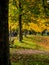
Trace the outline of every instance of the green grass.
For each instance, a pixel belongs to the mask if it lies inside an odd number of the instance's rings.
[[[12,57],[11,61],[12,65],[49,65],[49,54],[36,54],[28,55],[18,54],[14,54],[10,56]]]
[[[12,65],[49,65],[49,54],[33,54],[29,55],[19,54],[11,54],[11,59],[12,57],[11,61]]]
[[[17,62],[16,64],[16,62],[12,62],[12,65],[49,65],[47,63],[41,62],[31,62],[25,63],[21,61]]]
[[[27,38],[24,37],[21,43],[20,41],[19,43],[18,39],[15,39],[14,43],[13,48],[18,48],[29,49],[42,50],[47,50],[47,49],[40,45],[40,42],[39,44],[34,42],[35,41],[41,42],[43,40],[39,39],[39,38],[40,37],[36,38],[32,35],[29,36],[25,37]]]
[[[13,65],[49,65],[47,62],[49,62],[49,55],[44,55],[46,54],[41,55],[43,54],[39,55],[41,54],[37,55],[32,55],[30,56],[26,55],[28,56],[24,55],[26,56],[22,55],[19,56],[19,54],[17,55],[18,54],[13,54],[12,56],[11,54],[12,60],[15,60],[11,62],[12,64]],[[41,46],[40,45],[39,43],[42,42],[42,39],[38,36],[36,39],[34,36],[30,35],[25,38],[25,36],[22,41],[23,42],[20,42],[15,38],[14,44],[12,49],[11,47],[10,50],[12,53],[14,50],[15,49],[28,49],[41,50],[46,50],[47,52],[47,49],[45,47]],[[37,43],[33,41],[37,41],[40,42],[38,43]]]

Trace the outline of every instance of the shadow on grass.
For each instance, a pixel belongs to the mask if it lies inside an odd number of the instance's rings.
[[[30,37],[27,36],[26,38],[33,40],[35,40],[35,37],[34,36]]]
[[[38,44],[32,43],[29,42],[29,43],[25,41],[22,41],[22,43],[23,43],[30,46],[30,48],[37,49],[39,50],[41,48]]]

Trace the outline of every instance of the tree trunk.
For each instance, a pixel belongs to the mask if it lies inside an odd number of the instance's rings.
[[[46,0],[41,0],[43,1],[43,5],[45,16],[46,17],[47,17],[47,13],[46,8],[47,8],[46,5]]]
[[[0,65],[12,65],[10,64],[10,60],[9,55],[10,57],[9,50],[9,37],[8,24],[8,0],[1,0],[0,3]]]
[[[20,10],[19,17],[19,40],[21,43],[22,39],[22,15]],[[19,7],[21,11],[21,2],[19,0]]]
[[[24,36],[27,37],[27,30],[24,30]]]
[[[11,27],[10,25],[9,37],[9,42],[11,45]]]

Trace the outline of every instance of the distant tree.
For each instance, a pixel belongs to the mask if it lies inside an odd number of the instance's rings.
[[[46,29],[45,28],[42,32],[42,37],[45,33]]]
[[[9,45],[9,38],[8,25],[8,4],[9,0],[1,0],[0,3],[0,65],[11,65],[10,60]]]

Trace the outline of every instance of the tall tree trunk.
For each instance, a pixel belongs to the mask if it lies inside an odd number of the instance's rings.
[[[27,37],[27,30],[25,28],[24,32],[24,36]]]
[[[9,49],[9,38],[8,25],[8,0],[1,0],[0,3],[0,65],[11,65],[10,63],[10,59],[9,56],[10,58]]]
[[[21,2],[19,0],[19,6],[20,10],[19,17],[19,40],[21,43],[22,39],[22,16],[21,11],[22,13],[21,8]]]
[[[11,27],[10,25],[9,37],[9,42],[11,45]]]
[[[45,17],[47,17],[47,13],[46,8],[47,8],[46,3],[47,0],[42,0],[43,4],[44,11],[45,15]]]

